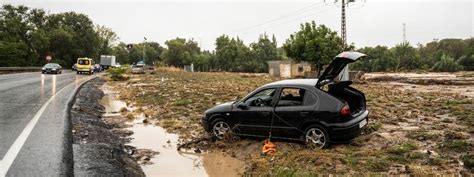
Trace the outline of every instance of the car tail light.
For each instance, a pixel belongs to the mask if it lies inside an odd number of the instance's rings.
[[[350,115],[351,113],[350,109],[348,105],[344,105],[341,109],[340,112],[341,116],[345,117]]]

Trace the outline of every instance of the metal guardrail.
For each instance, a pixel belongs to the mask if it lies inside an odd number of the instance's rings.
[[[43,68],[41,67],[0,67],[0,71],[6,71],[4,72],[12,71],[10,72],[21,71],[39,71]]]

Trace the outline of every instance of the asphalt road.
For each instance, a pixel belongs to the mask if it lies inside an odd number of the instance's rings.
[[[0,75],[0,176],[69,176],[72,172],[72,154],[70,130],[70,123],[68,117],[68,105],[72,100],[77,89],[86,81],[96,76],[78,75],[74,72],[64,71],[61,75],[46,74],[42,74],[38,72]]]

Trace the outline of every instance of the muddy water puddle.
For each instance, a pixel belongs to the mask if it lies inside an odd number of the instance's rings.
[[[126,122],[131,127],[125,128],[134,132],[130,137],[131,141],[128,145],[136,147],[138,149],[148,149],[159,153],[150,159],[151,163],[141,164],[142,169],[147,176],[233,176],[238,176],[242,172],[243,162],[237,159],[218,153],[210,152],[201,154],[192,152],[178,151],[177,146],[179,138],[178,134],[169,133],[161,127],[150,123],[142,123],[145,118],[143,114],[138,114],[135,120]],[[109,116],[121,116],[120,112],[124,107],[131,111],[135,110],[124,101],[117,98],[116,93],[112,92],[110,86],[104,85],[102,88],[105,94],[100,102],[105,108],[105,112],[104,117]]]

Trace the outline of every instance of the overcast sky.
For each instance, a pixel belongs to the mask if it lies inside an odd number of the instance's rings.
[[[311,0],[263,0],[259,1],[255,0],[226,0],[212,1],[206,0],[141,1],[123,0],[119,1],[107,0],[66,0],[62,1],[32,0],[1,0],[1,3],[22,4],[30,7],[41,8],[51,13],[73,11],[86,14],[97,24],[104,25],[113,29],[118,35],[121,41],[128,43],[142,42],[145,35],[149,41],[156,41],[163,45],[165,41],[176,37],[191,38],[200,43],[203,49],[213,50],[216,37],[225,34],[232,36],[238,36],[247,43],[256,41],[259,35],[265,32],[270,35],[275,34],[279,46],[293,33],[299,29],[299,24],[313,20],[318,24],[328,25],[333,30],[340,31],[340,8],[334,4],[332,0]],[[474,4],[472,0],[366,0],[366,3],[354,3],[347,10],[348,43],[353,43],[358,47],[381,45],[393,46],[403,40],[403,23],[406,23],[406,32],[407,40],[413,44],[430,42],[434,39],[451,38],[468,38],[474,36]]]

